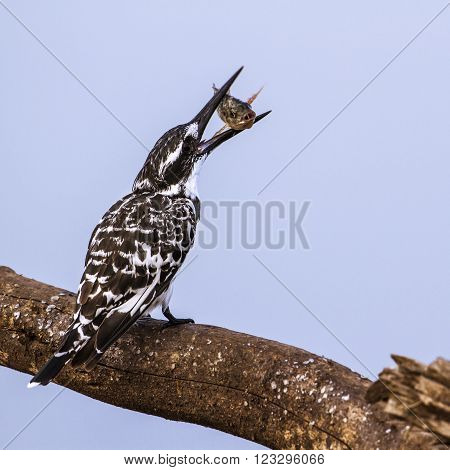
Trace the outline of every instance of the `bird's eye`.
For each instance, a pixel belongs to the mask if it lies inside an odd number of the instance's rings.
[[[196,144],[194,139],[190,137],[187,137],[183,143],[182,152],[184,154],[190,155],[190,154],[194,153]]]

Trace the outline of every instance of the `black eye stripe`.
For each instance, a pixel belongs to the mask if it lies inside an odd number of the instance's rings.
[[[183,143],[182,152],[186,154],[190,154],[194,152],[195,148],[195,139],[194,139],[191,137],[187,137]]]

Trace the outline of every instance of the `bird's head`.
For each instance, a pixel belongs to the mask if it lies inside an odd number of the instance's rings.
[[[215,94],[192,120],[186,124],[177,126],[165,133],[156,143],[150,152],[144,165],[136,178],[133,188],[135,190],[154,190],[171,194],[179,194],[183,192],[188,196],[196,191],[196,178],[201,165],[209,154],[222,143],[223,143],[242,131],[229,129],[207,140],[203,140],[203,135],[210,119],[242,69],[241,67]],[[255,123],[265,117],[270,111],[259,116],[255,119]]]

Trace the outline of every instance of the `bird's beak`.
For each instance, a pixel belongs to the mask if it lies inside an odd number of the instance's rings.
[[[198,131],[198,139],[201,139],[206,128],[212,116],[216,110],[218,106],[230,88],[233,83],[241,72],[244,67],[240,67],[232,76],[214,95],[208,102],[191,122],[198,125],[197,133]]]
[[[201,141],[198,147],[199,154],[204,154],[209,153],[223,143],[233,137],[242,132],[245,129],[239,130],[229,129],[216,135],[210,139],[205,141]],[[259,121],[266,117],[267,115],[271,113],[271,109],[261,114],[256,117],[254,122],[255,124]]]
[[[241,132],[236,130],[231,129],[221,133],[206,141],[201,140],[205,130],[212,116],[222,100],[244,67],[240,67],[231,77],[214,95],[191,122],[197,124],[198,138],[200,142],[198,146],[198,154],[203,154],[211,152],[211,151],[222,143]],[[260,115],[255,119],[255,123],[269,114],[270,111]]]

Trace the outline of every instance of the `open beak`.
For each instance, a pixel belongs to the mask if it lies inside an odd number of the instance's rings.
[[[240,133],[246,129],[237,130],[229,129],[205,141],[201,141],[198,147],[199,149],[199,153],[202,154],[209,153],[223,143],[233,137]],[[254,121],[254,124],[261,120],[271,113],[271,109],[257,116]]]
[[[232,76],[214,95],[191,122],[198,124],[198,139],[201,139],[206,128],[212,116],[222,100],[244,67],[240,67]],[[230,138],[242,132],[242,130],[237,130],[229,129],[210,139],[205,141],[201,140],[198,146],[198,153],[203,154],[208,153]],[[268,111],[256,117],[255,123],[259,121],[269,114],[272,111]]]
[[[206,128],[212,116],[216,110],[218,106],[230,88],[233,83],[241,72],[244,67],[240,67],[233,75],[214,95],[208,102],[191,122],[192,123],[196,123],[198,126],[198,138],[201,139]]]

